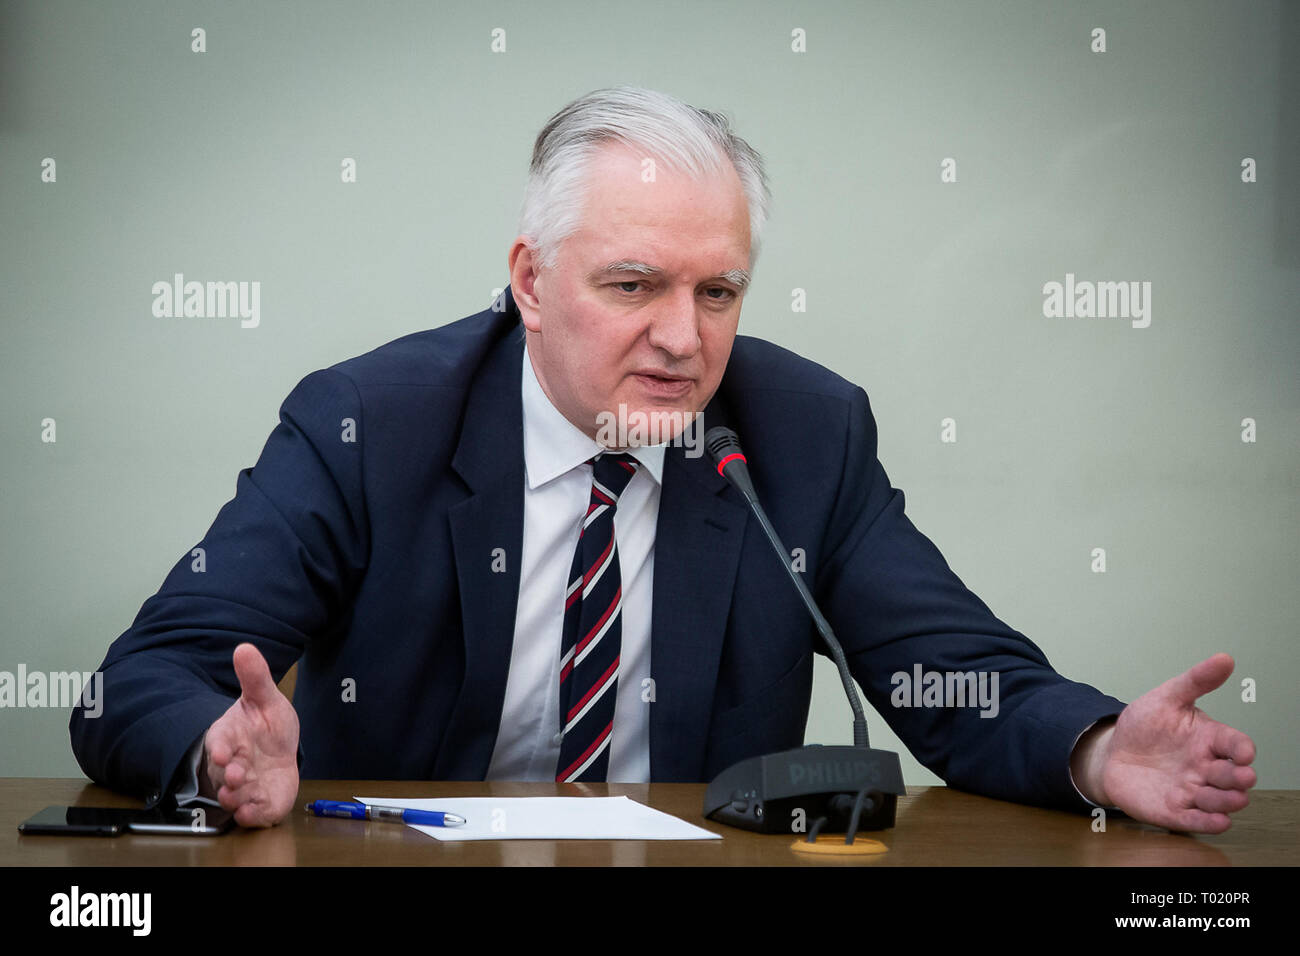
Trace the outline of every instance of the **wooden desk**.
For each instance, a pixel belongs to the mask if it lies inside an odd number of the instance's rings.
[[[911,787],[899,802],[896,828],[867,835],[889,846],[885,854],[852,858],[813,856],[792,852],[793,835],[760,835],[715,824],[701,817],[703,784],[629,784],[569,785],[485,782],[303,781],[296,804],[300,807],[313,799],[348,799],[355,795],[409,797],[455,796],[624,795],[723,835],[722,841],[560,841],[512,840],[442,843],[402,825],[315,818],[297,809],[279,826],[265,830],[241,830],[216,838],[130,835],[116,838],[20,836],[17,825],[47,805],[138,806],[137,802],[80,779],[0,778],[0,866],[515,866],[1179,866],[1300,866],[1300,791],[1252,791],[1250,806],[1235,816],[1233,828],[1221,835],[1177,835],[1111,814],[1105,833],[1093,832],[1091,817],[1022,806],[937,787]]]

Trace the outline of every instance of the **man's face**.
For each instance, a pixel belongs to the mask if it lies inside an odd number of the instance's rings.
[[[512,287],[525,324],[530,357],[542,388],[555,407],[578,428],[594,438],[604,416],[636,413],[694,413],[702,410],[719,386],[735,337],[749,264],[749,211],[738,176],[728,163],[725,174],[698,181],[659,166],[653,182],[642,181],[642,154],[620,144],[610,144],[592,159],[580,228],[560,245],[554,269],[539,269],[531,250],[518,238],[510,253]]]

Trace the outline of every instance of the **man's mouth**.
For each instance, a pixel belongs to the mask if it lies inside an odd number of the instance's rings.
[[[691,388],[694,381],[689,377],[653,370],[634,372],[634,376],[646,390],[655,395],[663,397],[679,397],[686,394]]]

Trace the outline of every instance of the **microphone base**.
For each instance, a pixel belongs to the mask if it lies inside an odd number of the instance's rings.
[[[897,753],[861,747],[810,745],[786,751],[746,759],[721,772],[707,787],[703,808],[705,817],[735,827],[766,833],[808,833],[814,826],[819,833],[847,833],[856,798],[862,790],[866,793],[855,830],[878,830],[894,827],[897,797],[906,794]]]

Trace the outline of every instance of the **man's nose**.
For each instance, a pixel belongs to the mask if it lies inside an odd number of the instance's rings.
[[[694,290],[686,289],[680,291],[676,290],[661,299],[648,331],[649,342],[654,347],[662,349],[678,359],[689,358],[698,352],[701,346],[699,331],[699,320]]]

